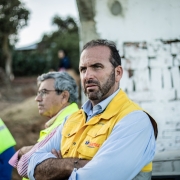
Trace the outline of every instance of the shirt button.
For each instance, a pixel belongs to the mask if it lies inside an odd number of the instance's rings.
[[[70,136],[70,134],[67,135]]]
[[[76,142],[73,142],[73,145],[76,145]]]

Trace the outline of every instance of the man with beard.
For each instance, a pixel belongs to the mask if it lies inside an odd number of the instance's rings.
[[[127,180],[135,179],[138,180],[151,180],[152,162],[154,157],[156,144],[155,140],[157,136],[157,126],[155,120],[139,106],[130,100],[120,87],[119,85],[123,72],[121,65],[121,59],[117,49],[114,43],[107,40],[99,39],[101,40],[93,40],[87,43],[83,48],[80,59],[79,68],[82,87],[89,100],[84,104],[80,110],[68,117],[45,146],[33,154],[30,158],[28,166],[28,175],[30,179],[43,180],[59,179],[84,180],[120,180],[118,179]]]

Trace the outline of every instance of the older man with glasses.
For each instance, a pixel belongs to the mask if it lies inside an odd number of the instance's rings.
[[[66,117],[78,110],[78,104],[77,106],[78,98],[78,88],[76,83],[74,79],[66,72],[48,72],[50,73],[43,74],[37,78],[38,90],[35,100],[38,104],[39,114],[43,116],[48,117],[49,120],[45,123],[45,129],[40,131],[38,142],[42,141],[42,140],[60,125]],[[33,146],[27,146],[23,147],[14,155],[10,161],[10,164],[17,168],[18,165],[18,160],[21,156],[29,151],[30,151]]]

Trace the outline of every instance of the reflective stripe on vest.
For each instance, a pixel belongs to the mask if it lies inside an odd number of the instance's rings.
[[[15,145],[16,145],[16,143],[10,132],[2,120],[0,118],[0,154],[2,153],[9,148]]]
[[[91,118],[91,120],[86,123],[86,118],[85,114],[83,110],[79,110],[79,111],[71,115],[67,120],[62,131],[61,149],[61,153],[63,157],[76,157],[91,160],[97,152],[101,146],[111,133],[112,130],[117,123],[124,117],[130,113],[137,110],[144,110],[129,99],[125,93],[121,89],[120,91],[111,102],[110,102],[105,111]],[[146,172],[152,171],[152,163],[147,164],[141,171]],[[94,148],[89,148],[90,145]],[[75,145],[74,147],[73,142]]]

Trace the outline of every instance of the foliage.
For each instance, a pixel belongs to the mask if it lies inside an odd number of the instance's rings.
[[[58,50],[62,49],[66,51],[69,58],[70,58],[71,62],[73,68],[78,72],[79,54],[79,39],[78,26],[74,19],[73,18],[68,16],[68,17],[64,19],[58,16],[55,16],[52,22],[58,29],[52,33],[48,35],[49,34],[45,34],[42,39],[42,40],[39,44],[39,49],[41,49],[41,47],[44,47],[44,50],[49,49],[49,55],[51,58],[51,60],[52,66],[50,67],[56,70],[57,70],[58,64],[58,59],[57,54]]]
[[[0,25],[1,23],[0,29],[0,33],[2,37],[4,33],[5,34],[9,35],[13,34],[16,34],[18,31],[20,29],[27,25],[27,21],[29,17],[29,11],[25,8],[23,3],[19,0],[1,0],[0,5]]]
[[[49,71],[50,67],[50,63],[47,59],[47,58],[43,56],[44,55],[38,53],[34,51],[14,51],[13,56],[13,69],[16,76],[24,76],[39,75],[48,71]]]
[[[30,12],[26,9],[23,3],[19,0],[1,0],[0,3],[0,38],[1,42],[0,47],[0,59],[1,61],[0,65],[6,70],[6,74],[9,75],[12,73],[11,66],[12,62],[11,55],[11,50],[12,46],[17,40],[17,36],[19,29],[20,29],[27,25],[27,23],[29,16]]]
[[[68,56],[71,61],[72,67],[73,68],[78,72],[79,55],[79,41],[78,26],[74,18],[68,16],[64,19],[58,16],[55,16],[52,21],[52,24],[56,26],[56,30],[55,30],[49,34],[44,34],[42,40],[38,44],[38,46],[36,50],[28,51],[17,51],[13,53],[14,62],[13,64],[14,74],[19,76],[26,75],[35,75],[43,73],[53,69],[54,70],[58,70],[58,64],[59,62],[57,54],[58,54],[58,50],[62,49],[66,51]]]

